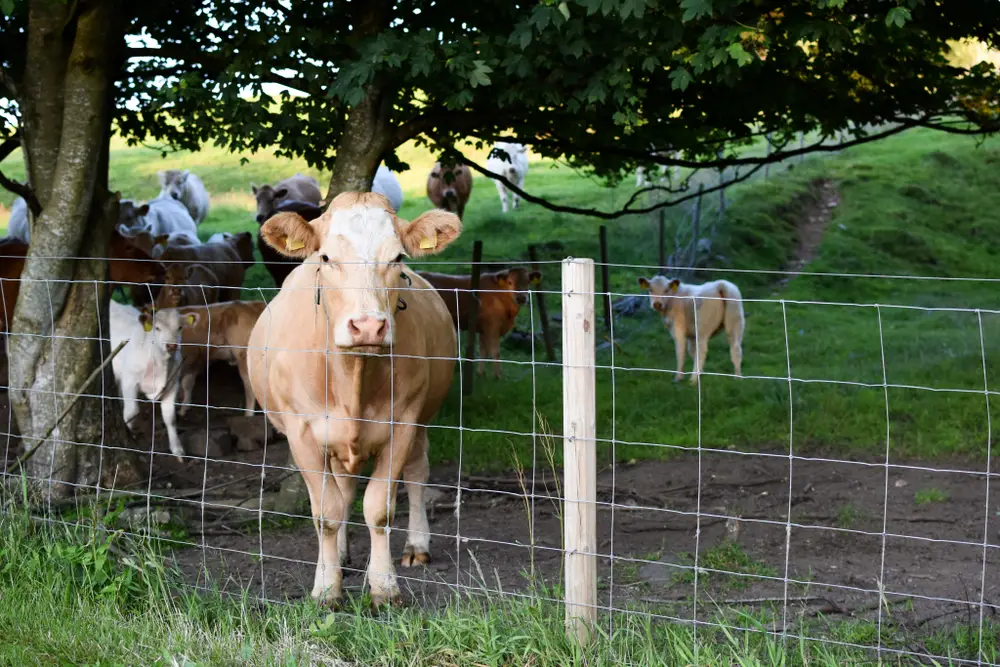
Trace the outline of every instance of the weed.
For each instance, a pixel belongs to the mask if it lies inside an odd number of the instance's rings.
[[[949,493],[940,489],[933,487],[919,490],[915,493],[915,503],[918,505],[947,502],[950,498]]]

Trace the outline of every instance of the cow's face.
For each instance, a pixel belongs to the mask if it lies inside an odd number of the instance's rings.
[[[164,278],[164,267],[158,262],[154,261],[152,257],[142,244],[119,233],[113,233],[110,248],[109,273],[112,282],[123,284],[132,283],[162,283]]]
[[[149,212],[149,205],[136,206],[134,202],[130,201],[122,201],[119,205],[119,213],[118,222],[119,230],[122,235],[129,236],[148,227],[144,219]]]
[[[323,215],[310,223],[297,214],[288,212],[276,214],[263,225],[260,233],[267,243],[286,256],[306,258],[304,265],[295,271],[315,272],[317,290],[332,329],[332,342],[339,348],[381,348],[394,343],[394,318],[403,288],[408,284],[403,274],[403,256],[416,257],[440,252],[461,233],[461,223],[456,215],[440,210],[427,211],[411,222],[398,218],[385,198],[380,194],[348,192],[337,196]]]
[[[251,185],[251,189],[256,198],[257,210],[257,214],[256,219],[258,224],[262,224],[274,214],[279,203],[288,196],[288,189],[283,187],[276,189],[269,185],[263,185],[259,187]]]
[[[510,285],[507,289],[516,292],[515,299],[519,305],[526,305],[528,298],[529,290],[540,283],[542,275],[539,271],[528,271],[522,268],[516,268],[505,272],[509,275],[508,284]]]
[[[440,190],[444,209],[451,212],[457,212],[458,208],[458,198],[457,183],[462,167],[443,168],[440,162],[435,164],[431,174],[431,179],[440,180]]]
[[[663,276],[658,275],[650,279],[644,278],[638,278],[638,283],[641,288],[649,292],[651,307],[662,315],[666,315],[669,309],[670,297],[676,294],[680,284],[680,280],[676,279],[669,279]]]
[[[161,181],[162,187],[161,196],[167,196],[177,201],[182,201],[187,182],[190,171],[169,170],[165,172],[161,172]]]
[[[140,314],[139,318],[145,331],[150,335],[153,345],[162,353],[173,355],[179,350],[183,329],[197,324],[199,317],[196,313],[181,314],[177,309],[166,309],[158,310],[151,314],[149,310],[144,309]]]

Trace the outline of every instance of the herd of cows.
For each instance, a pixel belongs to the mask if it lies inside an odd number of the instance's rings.
[[[161,194],[144,205],[122,200],[110,247],[108,280],[128,293],[131,304],[111,300],[109,318],[114,374],[120,386],[125,422],[130,424],[139,411],[139,394],[159,404],[172,454],[183,459],[185,452],[177,431],[177,417],[191,404],[194,382],[212,360],[235,364],[243,382],[246,415],[258,404],[286,439],[308,488],[320,543],[313,597],[327,603],[341,597],[341,561],[347,556],[345,523],[362,463],[376,460],[362,506],[372,538],[368,574],[374,604],[399,596],[387,532],[396,499],[386,480],[403,480],[410,501],[409,529],[401,563],[405,568],[429,561],[429,530],[423,496],[428,471],[426,427],[446,398],[452,381],[459,329],[470,330],[470,309],[478,301],[476,324],[483,358],[492,358],[499,377],[499,339],[510,331],[531,286],[541,280],[540,272],[517,268],[482,275],[478,294],[471,293],[471,277],[413,271],[402,260],[436,254],[458,238],[473,182],[467,166],[444,168],[439,162],[428,175],[427,194],[434,207],[409,222],[398,216],[403,194],[392,172],[380,167],[370,193],[342,192],[324,207],[316,180],[298,173],[274,185],[251,186],[257,201],[257,247],[279,290],[271,301],[239,301],[245,270],[255,262],[253,233],[217,234],[203,244],[196,233],[208,210],[209,196],[198,176],[182,170],[160,173]],[[737,375],[740,371],[743,312],[738,288],[725,280],[696,287],[658,277],[639,281],[677,341],[678,378],[683,367],[685,348],[694,345],[696,382],[711,335],[726,331]],[[3,331],[11,320],[30,238],[26,216],[23,224],[13,219],[0,246],[0,281],[3,291]],[[523,145],[505,144],[487,167],[522,188],[528,160]],[[520,198],[496,180],[502,211],[519,206]]]

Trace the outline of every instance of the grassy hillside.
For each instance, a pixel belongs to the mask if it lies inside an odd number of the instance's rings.
[[[1000,291],[991,282],[800,276],[783,285],[773,271],[786,267],[796,248],[798,223],[816,209],[815,181],[833,180],[841,197],[810,271],[948,277],[999,277],[995,258],[1000,246],[1000,192],[997,187],[998,141],[978,146],[971,140],[928,132],[912,133],[772,173],[772,178],[732,188],[725,222],[714,237],[715,269],[699,274],[699,279],[729,278],[744,290],[747,327],[744,348],[744,378],[705,377],[701,389],[672,383],[673,343],[650,309],[615,321],[614,344],[599,349],[599,438],[616,440],[614,457],[624,459],[668,456],[679,446],[787,451],[790,437],[796,452],[833,451],[868,457],[884,456],[887,428],[893,458],[960,454],[982,462],[987,436],[982,347],[990,388],[999,387],[1000,319],[991,313],[978,313],[900,309],[891,306],[999,309]],[[471,469],[511,466],[513,454],[528,464],[535,458],[541,418],[556,431],[561,423],[561,370],[545,363],[540,345],[533,365],[529,350],[507,347],[504,380],[479,380],[473,397],[461,400],[456,386],[433,434],[432,457],[438,462],[461,459]],[[454,263],[444,270],[463,270],[475,239],[483,240],[487,261],[522,261],[528,243],[545,244],[546,289],[558,290],[559,259],[566,256],[597,257],[599,220],[551,213],[533,205],[503,217],[492,184],[477,178],[463,236],[436,262]],[[117,148],[112,156],[112,183],[130,197],[155,196],[157,169],[182,166],[200,173],[214,198],[204,233],[255,229],[248,185],[305,170],[304,165],[267,156],[248,156],[248,162],[215,150],[161,157],[154,150]],[[610,191],[557,163],[532,162],[528,187],[553,199],[581,206],[614,206],[633,193],[631,182]],[[654,216],[609,222],[611,262],[648,266],[657,263]],[[402,215],[409,218],[428,208],[422,184],[433,158],[410,148],[403,155],[413,168],[402,177],[407,196]],[[635,278],[653,273],[651,269],[613,267],[610,286],[616,294],[636,294]],[[706,366],[710,374],[732,372],[723,338],[713,341]],[[266,272],[259,265],[248,275],[247,288],[271,287]],[[549,295],[550,312],[558,312],[558,298]],[[4,168],[17,175],[16,155]],[[605,444],[600,455],[611,457],[611,444]],[[520,327],[532,327],[525,311]],[[670,211],[672,221],[687,211]]]

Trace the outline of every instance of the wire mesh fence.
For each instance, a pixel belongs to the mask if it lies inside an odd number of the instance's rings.
[[[162,544],[189,586],[282,603],[311,594],[322,601],[368,593],[375,603],[401,597],[428,612],[471,595],[549,602],[566,611],[570,630],[582,639],[638,617],[691,629],[694,657],[714,632],[737,632],[861,650],[875,659],[937,660],[949,664],[984,664],[995,635],[997,534],[991,436],[1000,311],[992,302],[930,307],[892,284],[990,284],[993,280],[796,272],[806,286],[786,298],[740,295],[712,283],[698,292],[652,276],[671,269],[615,263],[609,290],[595,289],[595,267],[588,259],[523,264],[541,273],[541,284],[481,283],[477,294],[480,359],[467,355],[462,286],[435,289],[420,272],[462,269],[433,262],[363,266],[381,286],[337,284],[336,269],[311,261],[279,290],[259,289],[256,307],[225,302],[140,313],[118,295],[97,336],[115,382],[94,380],[76,392],[52,392],[53,416],[62,417],[80,399],[98,401],[124,421],[137,409],[125,433],[108,421],[97,440],[80,442],[59,426],[44,434],[18,432],[13,403],[27,399],[17,376],[6,382],[5,512],[22,502],[24,487],[43,490],[32,514],[51,523],[84,524],[100,511],[117,531]],[[89,481],[54,479],[54,443],[95,454],[99,473]],[[808,299],[809,288],[840,280],[854,281],[861,295],[878,280],[880,299]],[[967,629],[973,648],[958,657],[928,638],[955,625]],[[555,360],[549,360],[538,324],[540,298],[563,336]],[[644,304],[601,320],[600,299]],[[8,332],[8,343],[19,336],[57,338],[55,316],[46,328]],[[86,292],[96,307],[110,284],[64,284]],[[484,373],[473,396],[462,390],[467,364]],[[134,475],[107,474],[111,462],[135,467]],[[490,335],[513,331],[507,346],[493,348]],[[713,269],[711,273],[739,284],[743,272]],[[384,320],[384,332],[356,313]]]

